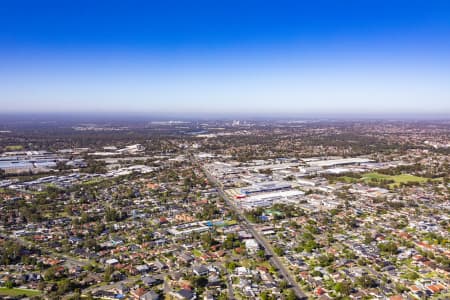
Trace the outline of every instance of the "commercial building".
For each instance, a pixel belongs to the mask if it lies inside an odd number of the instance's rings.
[[[208,231],[209,229],[207,222],[191,222],[193,223],[188,223],[172,227],[167,231],[171,234],[178,237],[188,235],[195,232],[199,233],[202,232]]]
[[[281,203],[298,202],[299,198],[303,196],[305,193],[301,191],[297,190],[287,190],[285,191],[279,191],[260,194],[242,198],[236,200],[237,203],[245,209],[253,209],[259,207],[265,207],[270,206],[277,203]]]
[[[343,158],[339,159],[321,160],[310,161],[306,163],[312,167],[333,167],[343,165],[359,164],[364,163],[372,162],[373,161],[367,158],[360,158],[356,157],[354,158]]]
[[[267,192],[278,191],[282,190],[289,189],[292,187],[291,183],[287,182],[279,181],[267,181],[269,182],[264,182],[255,184],[247,187],[241,188],[240,191],[243,194],[248,195],[258,193]]]

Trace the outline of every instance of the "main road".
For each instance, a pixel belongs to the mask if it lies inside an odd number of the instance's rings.
[[[200,166],[210,182],[214,184],[217,187],[219,195],[222,197],[227,204],[237,215],[241,224],[251,233],[257,242],[261,245],[265,252],[270,258],[270,262],[278,269],[278,271],[287,282],[295,293],[298,299],[306,299],[308,298],[300,288],[298,284],[288,270],[280,260],[274,251],[272,246],[270,244],[254,227],[251,222],[250,223],[243,213],[230,198],[226,195],[224,191],[223,186],[214,176],[210,174],[208,170],[202,166],[200,162],[196,161]]]

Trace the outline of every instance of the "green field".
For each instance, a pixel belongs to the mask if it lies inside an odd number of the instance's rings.
[[[195,249],[193,249],[192,252],[195,257],[200,257],[202,254],[199,250]]]
[[[237,221],[235,220],[227,220],[229,221],[225,221],[225,225],[228,226],[236,225],[237,223]]]
[[[374,172],[372,173],[368,173],[363,175],[362,180],[366,182],[367,183],[376,180],[376,181],[387,180],[395,182],[389,185],[392,188],[399,185],[399,184],[412,182],[417,183],[423,183],[427,182],[428,179],[423,177],[416,176],[408,174],[393,175],[387,175],[379,173]]]
[[[430,179],[428,178],[422,177],[409,174],[391,175],[387,175],[375,172],[363,174],[361,178],[347,176],[339,176],[336,180],[347,183],[354,183],[363,182],[367,184],[370,183],[380,183],[383,181],[391,181],[388,185],[389,188],[397,188],[400,184],[413,183],[418,183],[420,184],[425,183]],[[432,179],[432,181],[441,181],[443,178],[435,178],[437,179]]]
[[[11,146],[6,146],[5,149],[7,151],[19,151],[23,149],[23,146],[19,145],[9,145]]]
[[[9,289],[7,288],[0,288],[0,295],[9,296],[18,296],[22,295],[29,296],[29,297],[41,295],[41,292],[37,290],[22,289],[16,288]]]
[[[353,177],[347,176],[341,176],[337,178],[339,179],[337,180],[339,180],[346,183],[356,183],[360,180],[358,179]]]
[[[100,183],[106,180],[103,178],[95,178],[90,180],[89,180],[82,183],[82,185],[92,185]]]

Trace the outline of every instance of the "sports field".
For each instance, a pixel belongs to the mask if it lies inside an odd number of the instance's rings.
[[[426,178],[408,174],[393,175],[387,175],[375,172],[371,172],[373,173],[368,173],[363,175],[362,180],[366,182],[367,183],[375,180],[376,181],[386,180],[393,181],[389,186],[392,187],[398,186],[399,184],[406,183],[425,183],[428,179]]]
[[[36,296],[40,295],[41,293],[40,291],[36,290],[23,289],[15,288],[7,289],[9,288],[0,288],[0,295],[7,296],[17,296],[24,295],[29,297]]]
[[[409,174],[391,175],[387,175],[376,172],[369,172],[371,173],[362,174],[362,178],[358,178],[349,176],[341,176],[337,178],[340,182],[353,183],[363,182],[367,184],[370,183],[380,183],[383,181],[389,181],[390,183],[388,184],[389,188],[397,188],[400,184],[413,183],[417,183],[421,184],[427,182],[429,178],[422,177]],[[443,178],[431,179],[434,181],[441,181]]]
[[[6,151],[19,151],[23,149],[23,146],[21,145],[10,145],[5,147]]]

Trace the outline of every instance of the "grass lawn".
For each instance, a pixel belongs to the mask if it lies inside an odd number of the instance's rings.
[[[22,295],[29,296],[29,297],[41,295],[41,292],[37,290],[22,289],[16,288],[9,289],[7,288],[0,288],[0,295],[11,296],[17,296]]]
[[[235,220],[227,220],[229,221],[225,221],[226,226],[230,226],[238,224],[237,223],[237,221]]]
[[[356,178],[351,177],[347,176],[341,176],[337,178],[337,180],[347,183],[354,183],[358,182],[358,179]]]
[[[192,252],[195,257],[200,257],[202,254],[202,252],[196,249],[193,249]]]
[[[23,146],[21,145],[9,145],[11,146],[7,146],[6,145],[5,150],[10,151],[19,151],[23,149]]]
[[[103,178],[94,178],[94,179],[83,182],[82,185],[93,185],[98,183],[102,183],[100,182],[107,180]]]
[[[270,265],[269,261],[265,261],[261,262],[258,262],[258,266],[265,267],[268,269],[272,268],[271,267],[271,263]]]
[[[257,267],[255,266],[260,264],[258,263],[257,265],[257,262],[251,259],[245,258],[246,259],[242,259],[238,261],[238,265],[239,264],[244,267],[249,268]]]
[[[427,182],[428,178],[421,177],[408,174],[403,174],[391,176],[392,175],[387,175],[375,172],[371,173],[368,173],[363,175],[362,180],[366,182],[366,183],[372,181],[373,179],[380,180],[391,180],[395,182],[389,185],[392,188],[402,183],[414,182],[415,183],[423,183]]]
[[[434,296],[433,299],[444,300],[450,299],[450,292],[446,293],[437,295]]]

